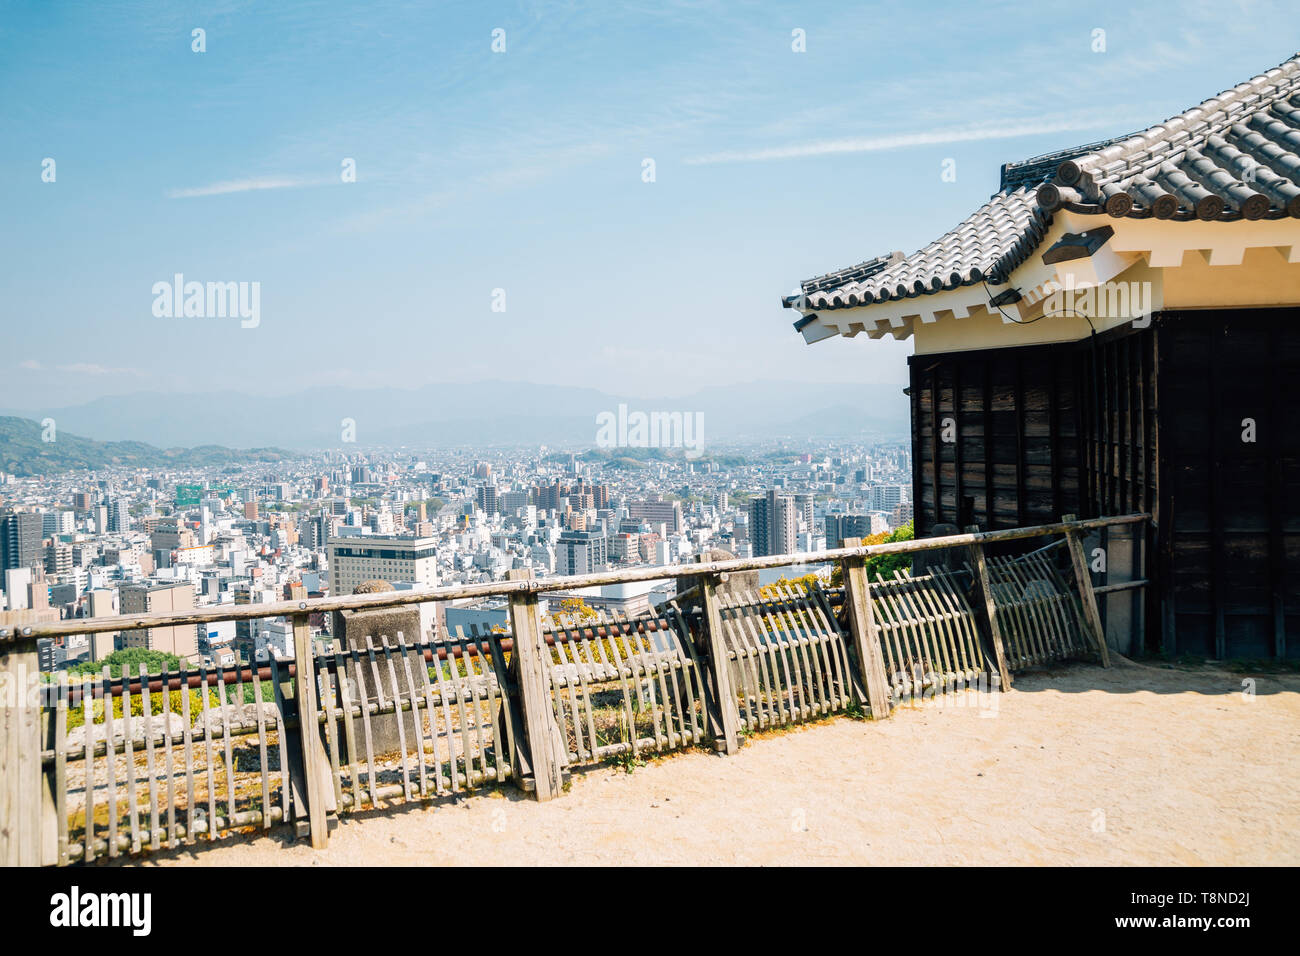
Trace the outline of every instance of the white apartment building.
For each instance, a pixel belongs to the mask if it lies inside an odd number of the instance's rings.
[[[393,582],[411,582],[418,585],[437,586],[436,539],[408,536],[355,534],[332,537],[328,540],[328,553],[331,593],[335,595],[351,595],[357,585],[365,581],[378,579]]]

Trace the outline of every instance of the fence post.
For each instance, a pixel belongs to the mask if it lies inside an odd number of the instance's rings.
[[[20,635],[21,628],[16,626],[6,631],[0,628],[0,693],[3,697],[0,713],[0,866],[41,866],[42,797],[40,700],[38,694],[39,668],[36,638]]]
[[[1003,693],[1009,691],[1012,685],[1012,677],[1006,661],[1005,647],[982,543],[977,541],[970,546],[972,563],[975,573],[974,583],[979,592],[977,599],[982,599]],[[979,532],[978,526],[971,525],[965,531],[974,534]]]
[[[512,658],[516,661],[523,717],[524,741],[532,767],[536,800],[545,802],[558,796],[562,793],[564,760],[559,728],[554,715],[550,686],[551,652],[546,644],[537,595],[531,591],[517,591],[509,596],[509,611],[513,640]],[[533,577],[531,569],[512,569],[507,576],[507,580],[528,581]]]
[[[1105,632],[1102,624],[1090,573],[1078,529],[1074,527],[1066,527],[1065,536],[1079,591],[1079,595],[1087,625],[1092,632],[1097,643],[1103,667],[1110,668],[1110,662]],[[1061,520],[1068,525],[1078,519],[1076,515],[1065,515]]]
[[[295,664],[295,690],[303,780],[303,786],[311,844],[314,849],[324,849],[328,843],[328,804],[333,792],[329,775],[331,771],[320,735],[317,674],[314,665],[314,647],[310,632],[309,614],[301,613],[292,615]]]
[[[709,575],[701,580],[701,590],[711,682],[716,712],[713,722],[714,748],[730,755],[739,751],[739,710],[731,680],[728,655],[723,633],[717,587],[721,582],[717,576]]]
[[[848,621],[851,631],[862,683],[866,690],[871,719],[882,719],[890,716],[890,689],[883,656],[865,564],[865,557],[845,558],[842,563]],[[862,543],[861,538],[845,538],[841,544],[845,547],[859,547]]]

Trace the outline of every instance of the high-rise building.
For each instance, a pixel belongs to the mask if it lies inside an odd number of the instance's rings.
[[[478,507],[487,514],[496,514],[498,511],[498,498],[496,484],[488,483],[478,487],[476,496]]]
[[[603,531],[584,531],[566,530],[560,536],[555,546],[556,558],[556,573],[563,575],[581,574],[608,569],[608,540]]]
[[[108,509],[107,526],[108,532],[124,532],[130,529],[129,502],[125,499],[115,499]]]
[[[12,512],[0,518],[0,570],[44,567],[44,554],[42,547],[43,516],[35,512]]]
[[[828,514],[825,519],[826,542],[828,548],[840,548],[844,539],[849,538],[865,538],[874,533],[872,517],[868,515],[856,514]]]
[[[660,495],[650,499],[628,502],[628,514],[631,519],[649,521],[651,525],[664,523],[670,533],[679,533],[682,528],[682,513],[680,503],[675,501],[664,501]]]
[[[764,497],[751,499],[749,531],[754,556],[776,555],[794,553],[797,549],[798,520],[802,512],[794,496],[780,494],[772,489]]]
[[[75,521],[73,512],[65,510],[56,510],[42,513],[42,535],[47,538],[63,534],[71,534],[75,529]]]

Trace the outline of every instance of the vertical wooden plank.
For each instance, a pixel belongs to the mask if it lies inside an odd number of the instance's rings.
[[[195,840],[196,807],[195,803],[193,738],[191,708],[191,691],[188,685],[188,670],[183,661],[178,676],[180,690],[183,726],[183,755],[185,774],[186,797],[185,824],[185,842],[192,845]]]
[[[168,847],[174,847],[177,841],[175,807],[175,771],[171,725],[172,710],[170,694],[170,677],[168,668],[165,663],[160,670],[160,680],[162,700],[162,718],[165,729],[163,736],[164,754],[164,769],[166,784],[165,788],[167,808],[166,838]],[[182,685],[182,694],[187,692]]]
[[[456,642],[454,648],[460,651],[459,657],[452,653],[451,646],[446,660],[449,686],[456,705],[459,722],[461,752],[465,767],[464,783],[467,789],[473,789],[474,785],[472,770],[473,745],[470,734],[469,714],[466,708],[465,691],[462,685],[460,671],[467,666],[465,662],[465,636],[462,628],[458,627],[454,638]],[[453,771],[456,765],[453,757]],[[451,739],[454,747],[454,735]]]
[[[268,654],[269,671],[276,704],[276,721],[277,749],[280,769],[281,819],[287,824],[291,819],[291,795],[292,785],[289,772],[289,746],[286,719],[288,708],[286,701],[286,693],[290,686],[287,676],[281,677],[278,662],[273,654]]]
[[[992,362],[986,357],[983,361],[983,388],[982,401],[984,440],[983,446],[985,474],[984,480],[985,502],[985,529],[994,531],[998,526],[995,518],[996,498],[994,484],[994,437],[992,399]],[[922,526],[916,525],[917,530]]]
[[[151,849],[157,849],[159,844],[159,834],[161,826],[157,774],[156,769],[154,736],[152,732],[152,696],[149,689],[149,677],[146,665],[142,662],[139,667],[142,707],[145,735],[150,820],[149,845]],[[162,694],[166,696],[165,687]]]
[[[414,743],[417,759],[419,797],[424,798],[428,793],[428,785],[424,746],[423,722],[420,712],[421,698],[412,667],[410,650],[405,643],[403,634],[399,631],[397,635],[399,654],[404,670],[411,708],[412,721],[415,737]],[[331,743],[331,765],[336,768],[338,764],[337,747],[335,740],[336,732],[331,732],[329,736]],[[334,716],[332,702],[327,699],[327,712],[328,726],[334,727]],[[332,771],[331,776],[335,782],[336,798],[342,800],[338,793],[337,774]],[[423,666],[423,659],[420,655],[419,662]]]
[[[95,858],[95,782],[94,759],[94,683],[91,675],[84,675],[82,683],[83,726],[84,735],[83,766],[85,777],[84,806],[85,810],[84,846],[82,858],[85,863],[93,862]]]
[[[1001,622],[997,611],[989,575],[986,557],[981,543],[977,542],[970,546],[971,564],[974,571],[976,585],[983,603],[986,623],[988,627],[994,652],[1001,688],[1005,692],[1012,687],[1012,676],[1008,668]],[[967,531],[975,532],[973,527]]]
[[[65,866],[69,863],[67,796],[68,785],[67,768],[67,713],[69,689],[66,671],[60,671],[58,675],[56,708],[54,718],[54,747],[55,751],[54,782],[55,814],[57,839],[56,862],[58,866]]]
[[[861,680],[867,694],[870,717],[875,720],[890,717],[890,701],[889,684],[886,673],[865,564],[865,557],[843,559],[842,566],[848,621],[860,672]],[[851,538],[844,541],[844,547],[861,547],[861,538]]]
[[[715,747],[730,755],[739,751],[739,714],[736,694],[731,682],[728,657],[721,616],[721,607],[717,591],[719,582],[713,575],[701,579],[701,590],[705,620],[705,635],[709,652],[709,673],[714,696],[715,718],[719,725],[715,730]],[[722,736],[716,736],[719,729]]]
[[[40,760],[42,745],[41,702],[37,694],[39,683],[39,660],[36,639],[16,635],[0,641],[0,691],[3,695],[0,734],[0,863],[6,866],[40,866],[42,846],[38,837],[41,832],[43,775]]]
[[[222,746],[226,776],[227,827],[231,828],[235,826],[237,790],[234,775],[234,762],[232,748],[233,715],[231,711],[228,691],[224,681],[224,670],[218,667],[216,674],[222,729]]]
[[[1270,323],[1268,327],[1268,386],[1264,443],[1268,470],[1268,575],[1273,633],[1273,653],[1275,661],[1284,662],[1287,656],[1285,593],[1282,566],[1284,551],[1283,527],[1286,516],[1286,502],[1282,476],[1283,465],[1281,444],[1277,438],[1283,425],[1279,415],[1280,374],[1278,368],[1282,352],[1278,323]]]
[[[215,778],[213,736],[211,705],[211,692],[206,664],[200,664],[200,687],[202,711],[205,765],[205,780],[207,788],[207,837],[210,842],[217,839],[216,785]]]
[[[456,748],[456,726],[450,706],[450,698],[452,691],[443,675],[442,659],[436,646],[433,650],[431,664],[439,694],[445,731],[444,736],[448,753],[449,775],[449,785],[452,793],[459,793],[460,785],[457,771]],[[452,644],[444,640],[443,645],[445,651],[448,667],[454,669],[455,663]],[[370,734],[368,716],[363,721],[366,732],[367,754],[370,747]],[[441,782],[441,772],[439,768],[438,775]],[[363,714],[365,713],[363,696]]]
[[[1051,373],[1047,385],[1049,428],[1050,479],[1052,484],[1053,514],[1060,514],[1063,481],[1061,471],[1061,421],[1058,389],[1060,384],[1064,379],[1065,369],[1068,365],[1068,356],[1054,350],[1050,353]]]
[[[498,766],[505,760],[511,775],[517,777],[519,770],[516,754],[516,743],[518,736],[516,713],[517,689],[512,687],[509,675],[509,668],[505,661],[498,634],[490,631],[487,638],[500,694],[502,715],[506,736],[504,753],[502,753],[502,740],[495,740]],[[589,726],[593,748],[596,740],[593,721]],[[431,731],[433,728],[433,711],[431,703],[430,708]],[[588,698],[588,719],[592,720],[590,709],[590,698]]]
[[[1016,449],[1016,502],[1017,524],[1022,527],[1027,524],[1026,453],[1025,433],[1026,429],[1025,414],[1025,394],[1023,360],[1018,350],[1013,357],[1015,373],[1013,402],[1016,427],[1015,445]]]
[[[909,398],[910,414],[910,436],[912,463],[912,500],[914,504],[914,517],[919,527],[924,516],[923,495],[923,450],[921,446],[920,429],[923,418],[921,401],[920,372],[918,371],[917,356],[908,356],[909,385],[906,391]]]
[[[518,670],[526,738],[534,774],[536,800],[543,801],[553,799],[562,793],[564,757],[560,752],[560,737],[551,700],[549,666],[552,658],[543,638],[543,626],[536,594],[529,590],[521,590],[510,595],[509,612],[514,640],[514,653],[519,659]],[[532,577],[532,570],[512,569],[507,579],[523,583]]]
[[[955,358],[952,362],[952,404],[955,436],[954,445],[954,479],[955,495],[954,522],[961,523],[970,520],[970,516],[963,511],[963,500],[965,491],[964,474],[964,456],[963,452],[964,434],[962,415],[964,404],[962,398],[961,373],[961,361]]]
[[[321,739],[318,716],[317,686],[314,649],[310,634],[309,614],[302,613],[292,615],[292,621],[296,670],[295,691],[305,782],[305,796],[312,849],[324,849],[328,843],[328,826],[327,815],[331,793],[328,777],[328,762]]]
[[[258,740],[260,782],[261,786],[261,810],[263,818],[263,829],[269,829],[271,822],[271,806],[267,742],[267,732],[262,697],[262,687],[257,663],[254,659],[250,666],[254,700]]]
[[[392,648],[387,635],[380,635],[381,647],[386,667],[392,686],[394,702],[394,718],[397,726],[399,747],[399,761],[402,780],[402,797],[404,801],[411,799],[411,783],[408,760],[408,746],[406,736],[406,721],[404,717],[402,695],[395,664],[392,657]],[[413,706],[412,713],[413,720],[418,718],[418,713]],[[367,644],[373,646],[368,636]],[[401,638],[401,631],[397,634]]]
[[[935,364],[929,371],[930,379],[931,413],[931,461],[934,492],[934,522],[940,524],[943,520],[943,511],[940,457],[940,429],[939,390],[939,365]]]
[[[52,866],[58,864],[58,782],[54,765],[46,766],[40,754],[54,750],[58,709],[57,695],[59,688],[42,680],[37,686],[40,704],[38,723],[39,742],[36,767],[39,805],[39,828],[37,833],[39,865]]]
[[[341,705],[344,739],[348,760],[353,810],[360,810],[362,803],[359,765],[349,678],[347,670],[347,660],[340,641],[337,637],[334,642],[334,656],[337,687]],[[436,726],[433,714],[432,698],[430,693],[429,717],[431,733],[435,739],[434,756],[435,779],[438,779],[438,766],[436,746]],[[428,683],[427,669],[421,657],[420,662],[424,683]],[[360,707],[364,711],[364,700]],[[438,651],[434,648],[434,656]],[[343,806],[341,798],[339,805]]]
[[[1110,667],[1109,653],[1086,558],[1078,529],[1071,527],[1066,529],[1067,547],[1075,574],[1080,599],[1086,622],[1098,647],[1103,666]],[[1075,515],[1066,515],[1062,520],[1067,523],[1075,521]]]
[[[139,815],[137,795],[132,716],[132,695],[130,689],[130,680],[129,669],[124,665],[121,669],[121,694],[123,714],[124,758],[124,770],[126,774],[130,836],[130,853],[137,854],[141,849],[141,840],[139,830]]]

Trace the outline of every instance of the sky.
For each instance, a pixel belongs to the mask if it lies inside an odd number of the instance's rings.
[[[57,408],[120,392],[236,390],[271,396],[321,385],[363,387],[510,379],[591,386],[619,394],[667,398],[710,385],[766,381],[905,382],[910,343],[859,337],[805,345],[779,301],[803,280],[896,249],[910,252],[948,230],[996,191],[1000,164],[1147,127],[1282,62],[1300,48],[1292,0],[1055,3],[479,2],[0,2],[0,408]],[[155,283],[184,280],[259,284],[257,325],[229,317],[159,316]],[[956,181],[940,176],[951,159]]]

